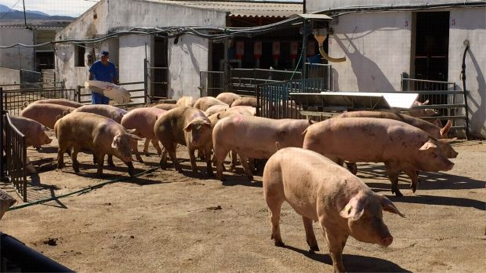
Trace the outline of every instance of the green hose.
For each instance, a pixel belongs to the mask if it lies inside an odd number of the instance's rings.
[[[22,204],[17,206],[11,207],[8,211],[16,210],[19,209],[39,204],[42,204],[51,201],[59,199],[76,194],[81,193],[86,193],[94,189],[101,187],[105,185],[122,181],[132,178],[130,177],[122,177],[113,180],[109,180],[96,185],[87,187],[76,191],[58,196],[48,198]],[[139,173],[133,176],[136,177],[141,176],[141,175],[155,171],[159,167],[156,167]]]

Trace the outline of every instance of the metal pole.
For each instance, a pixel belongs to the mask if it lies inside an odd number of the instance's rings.
[[[25,0],[23,0],[23,6],[24,20],[25,25],[27,28],[26,13],[25,4]]]
[[[307,39],[308,35],[307,30],[308,25],[306,19],[304,19],[303,26],[302,34],[303,38],[302,49],[302,54],[301,58],[302,64],[302,74],[301,79],[305,79],[307,75],[306,72],[306,57],[307,43]]]
[[[225,40],[224,41],[224,60],[223,64],[224,78],[224,91],[230,90],[229,89],[228,87],[229,83],[229,68],[228,70],[229,54],[228,50],[229,48],[229,40],[227,39]]]
[[[468,40],[464,40],[464,44],[466,47],[463,55],[462,70],[461,72],[463,84],[464,100],[465,107],[465,111],[466,121],[465,119],[466,125],[466,138],[468,139],[470,138],[469,133],[469,124],[468,105],[468,99],[467,101],[468,92],[466,88],[466,66],[465,61],[467,52],[469,49],[470,44]]]
[[[144,103],[147,104],[148,86],[148,61],[146,57],[144,60]],[[152,96],[153,98],[153,95]]]
[[[6,176],[5,173],[4,165],[5,163],[3,153],[3,148],[5,143],[3,143],[3,138],[4,120],[4,116],[5,110],[4,112],[3,95],[3,88],[0,87],[0,108],[1,106],[0,115],[0,127],[2,131],[2,136],[0,139],[0,148],[1,152],[0,161],[0,180],[2,180],[3,181]]]

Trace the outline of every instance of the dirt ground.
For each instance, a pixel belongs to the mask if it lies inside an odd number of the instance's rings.
[[[205,174],[191,175],[187,152],[181,147],[179,152],[185,172],[179,175],[172,167],[165,171],[158,168],[158,158],[151,147],[152,156],[144,158],[147,164],[135,163],[136,171],[153,170],[130,181],[124,163],[115,159],[116,168],[106,168],[103,180],[96,178],[91,156],[80,154],[81,174],[74,174],[69,159],[65,159],[67,166],[63,171],[51,170],[40,173],[29,188],[29,202],[69,193],[110,180],[125,180],[107,184],[81,194],[77,194],[46,203],[8,211],[0,222],[0,230],[22,241],[28,246],[72,269],[81,272],[331,272],[332,267],[326,244],[319,226],[314,227],[321,251],[312,254],[308,252],[302,220],[287,203],[283,206],[281,226],[284,248],[275,247],[270,238],[270,223],[262,192],[261,176],[255,176],[255,181],[250,183],[244,175],[228,173],[227,182],[206,178]],[[395,239],[389,248],[358,242],[350,237],[344,251],[344,263],[347,270],[353,272],[484,272],[486,268],[486,144],[479,140],[453,144],[459,154],[455,167],[447,173],[422,173],[420,186],[415,194],[409,189],[409,184],[404,176],[400,187],[404,197],[391,196],[390,186],[381,164],[359,164],[359,175],[372,189],[389,197],[407,218],[385,213],[384,219]],[[45,171],[56,155],[56,141],[40,152],[29,149],[30,158],[38,164],[43,163]],[[16,196],[9,185],[0,184],[1,188]],[[204,172],[204,164],[199,162],[200,170]]]

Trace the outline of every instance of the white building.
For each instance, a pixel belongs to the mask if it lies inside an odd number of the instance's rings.
[[[333,32],[329,41],[329,55],[336,57],[346,56],[347,62],[333,63],[334,73],[334,86],[336,91],[397,91],[401,89],[401,74],[405,73],[411,78],[456,82],[459,89],[463,89],[461,74],[466,39],[470,45],[469,51],[466,55],[466,88],[469,92],[468,99],[469,126],[473,135],[486,137],[486,52],[484,48],[486,41],[486,1],[463,1],[441,0],[426,1],[420,0],[403,0],[391,1],[349,0],[306,0],[306,13],[326,13],[334,18],[330,25]]]
[[[77,46],[73,44],[58,44],[56,50],[56,68],[68,88],[75,88],[79,85],[83,85],[88,78],[89,63],[86,56],[90,54],[98,59],[100,50],[108,50],[110,54],[110,60],[118,66],[120,82],[139,82],[144,80],[144,59],[146,58],[152,67],[168,67],[167,75],[157,79],[170,82],[168,90],[159,90],[149,86],[151,95],[176,99],[182,96],[199,97],[200,72],[212,70],[214,54],[221,56],[222,45],[212,44],[209,39],[187,34],[172,38],[157,37],[156,35],[142,35],[133,33],[94,43],[85,43]],[[288,15],[302,12],[302,4],[251,3],[245,2],[221,1],[182,1],[156,0],[152,1],[136,0],[121,0],[113,1],[101,0],[62,31],[55,37],[58,41],[74,39],[78,40],[98,38],[119,31],[126,31],[133,28],[178,27],[201,26],[226,28],[233,17],[247,22],[251,18],[261,24],[278,21]],[[264,13],[277,15],[267,17]]]

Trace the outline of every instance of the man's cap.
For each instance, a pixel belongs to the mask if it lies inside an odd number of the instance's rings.
[[[101,52],[101,56],[106,56],[104,57],[109,56],[109,52],[105,50],[104,50],[102,51]]]

